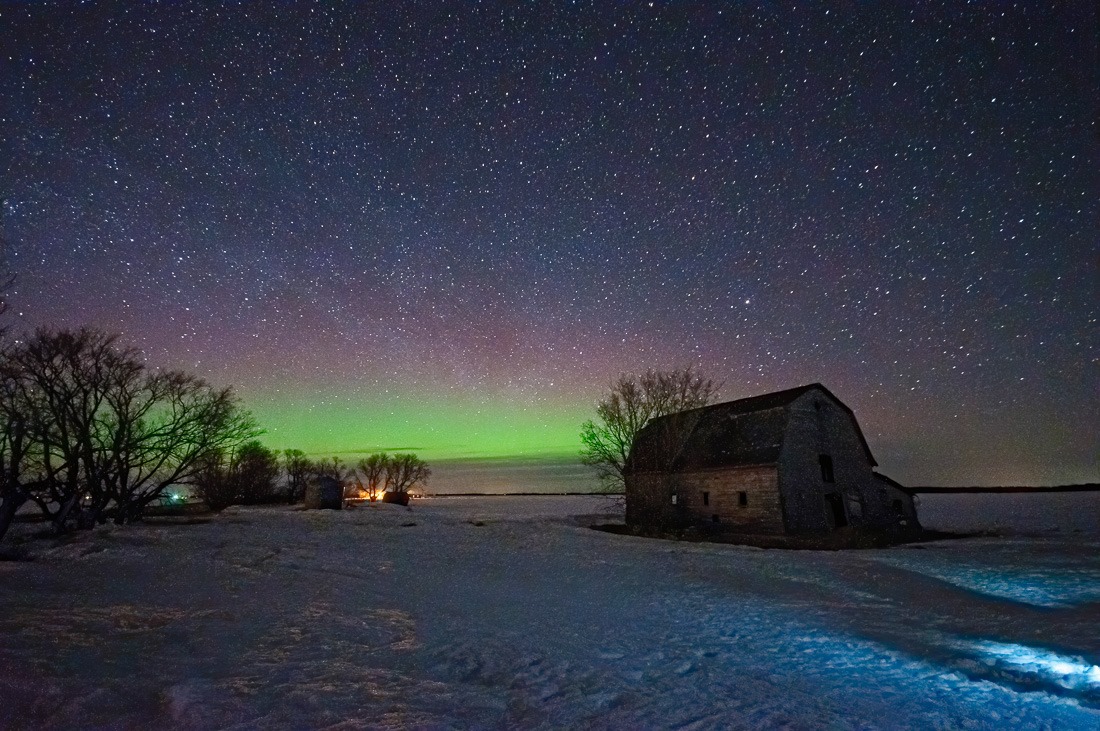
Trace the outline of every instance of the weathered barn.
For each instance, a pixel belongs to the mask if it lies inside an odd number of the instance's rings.
[[[913,496],[897,483],[873,471],[877,464],[852,411],[820,383],[691,410],[653,420],[636,435],[626,466],[626,518],[629,525],[654,528],[704,524],[766,534],[824,532],[847,525],[873,528],[918,527]]]

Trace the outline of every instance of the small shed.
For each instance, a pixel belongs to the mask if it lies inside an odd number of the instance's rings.
[[[310,480],[307,484],[305,492],[305,509],[330,509],[339,510],[343,508],[344,492],[342,484],[337,480],[329,476],[320,476]]]

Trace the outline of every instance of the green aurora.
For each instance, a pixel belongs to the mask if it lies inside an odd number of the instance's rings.
[[[349,396],[319,399],[315,393],[294,395],[276,394],[245,394],[244,401],[266,433],[261,438],[268,446],[279,449],[297,448],[314,455],[349,455],[379,451],[414,451],[427,459],[480,459],[504,457],[542,457],[576,455],[580,448],[579,435],[581,422],[591,417],[591,407],[541,402],[537,407],[506,400],[491,400],[454,397],[395,395],[372,397]]]

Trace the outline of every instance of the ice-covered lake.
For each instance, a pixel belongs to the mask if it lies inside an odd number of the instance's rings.
[[[0,728],[837,728],[1097,728],[1100,717],[1100,534],[1087,531],[1022,533],[872,551],[796,552],[661,541],[597,532],[584,526],[617,516],[614,504],[592,497],[481,497],[420,500],[407,509],[382,504],[341,512],[233,508],[202,525],[108,527],[56,544],[40,543],[35,561],[0,564]]]

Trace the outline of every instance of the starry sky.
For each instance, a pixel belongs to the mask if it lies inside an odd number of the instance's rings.
[[[722,397],[736,398],[820,380],[855,410],[883,471],[908,484],[1048,484],[1100,480],[1097,347],[1100,166],[1098,20],[1091,2],[794,4],[686,3],[47,2],[0,4],[0,194],[9,262],[16,275],[8,327],[89,325],[119,333],[157,365],[182,368],[238,390],[266,428],[268,444],[320,453],[416,447],[427,459],[570,459],[579,447],[578,428],[618,372],[694,365],[724,384]]]

